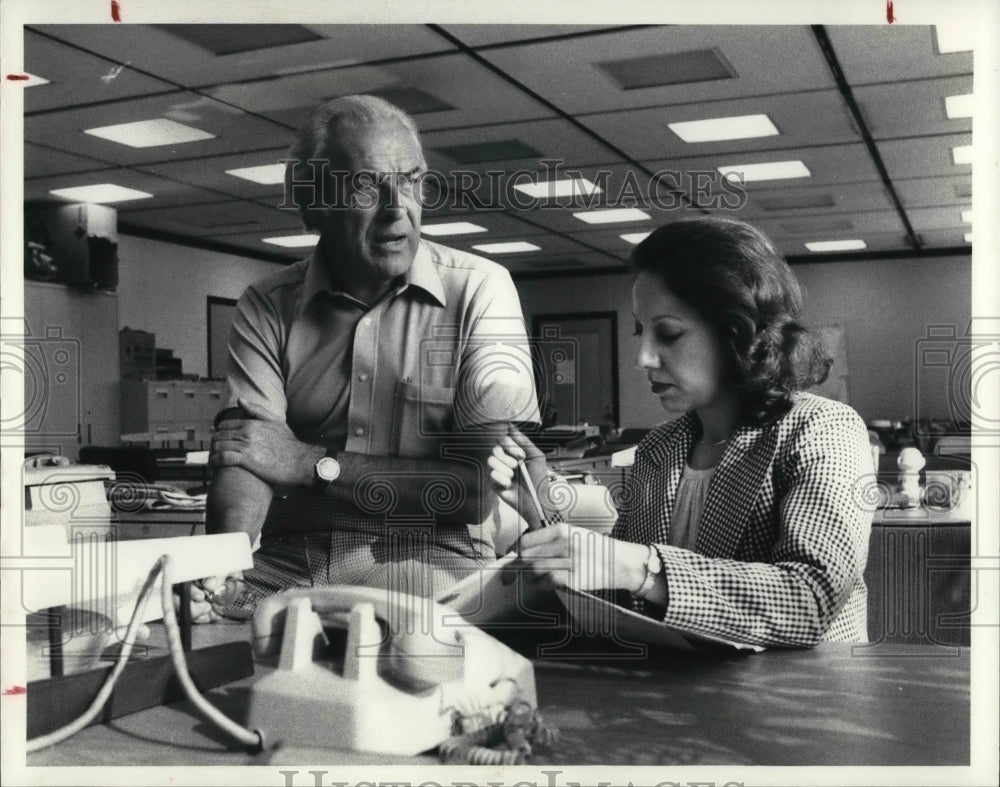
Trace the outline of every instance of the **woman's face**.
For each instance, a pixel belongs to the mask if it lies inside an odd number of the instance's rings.
[[[633,309],[639,341],[637,366],[645,371],[653,392],[667,412],[708,411],[721,405],[729,406],[736,392],[731,383],[729,354],[716,332],[696,311],[678,298],[650,272],[640,272],[633,285]]]

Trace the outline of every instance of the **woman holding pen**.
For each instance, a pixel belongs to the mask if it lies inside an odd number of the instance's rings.
[[[825,378],[830,364],[817,341],[798,323],[801,294],[792,272],[764,234],[745,223],[725,219],[703,218],[670,223],[653,232],[633,252],[633,306],[638,344],[637,363],[671,419],[652,430],[637,448],[634,467],[610,538],[561,521],[542,453],[516,430],[500,440],[490,459],[493,484],[503,499],[520,510],[530,525],[520,542],[522,559],[536,573],[576,590],[616,590],[616,600],[683,630],[764,646],[812,646],[821,640],[866,641],[866,590],[863,578],[872,513],[858,494],[864,478],[873,474],[866,425],[849,406],[803,392]],[[540,508],[532,504],[528,489],[537,487]]]

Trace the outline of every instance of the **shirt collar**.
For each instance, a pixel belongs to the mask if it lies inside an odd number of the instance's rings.
[[[418,287],[432,296],[442,306],[446,306],[446,299],[443,286],[430,250],[425,242],[421,240],[413,262],[405,277],[404,284],[395,290],[393,294],[398,294],[411,285]],[[321,245],[317,244],[316,248],[308,260],[302,293],[302,306],[307,305],[318,292],[325,291],[335,296],[351,297],[335,286],[330,275],[329,266]]]
[[[425,241],[421,240],[413,262],[407,274],[407,283],[422,289],[432,296],[442,307],[447,305],[443,286],[429,247]]]

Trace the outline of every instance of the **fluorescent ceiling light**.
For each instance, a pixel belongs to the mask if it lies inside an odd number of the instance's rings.
[[[74,201],[98,204],[102,204],[132,200],[151,198],[153,194],[108,183],[85,186],[51,190],[49,193],[59,197]]]
[[[953,23],[951,24],[939,24],[935,25],[938,52],[942,54],[973,50],[976,32],[975,26],[961,23]]]
[[[834,241],[823,241],[809,242],[805,243],[805,247],[810,251],[815,252],[820,252],[843,251],[865,249],[867,244],[862,240],[836,240]]]
[[[754,114],[756,115],[736,116],[683,122],[667,123],[668,128],[685,142],[692,143],[753,138],[778,135],[779,131],[766,114]]]
[[[962,223],[972,224],[972,210],[965,210],[961,212]]]
[[[567,179],[515,185],[515,189],[536,198],[588,196],[594,194],[602,193],[602,189],[588,179],[583,178]]]
[[[724,176],[731,174],[742,175],[744,183],[756,181],[810,177],[811,173],[804,163],[800,160],[769,162],[753,164],[731,165],[716,168]]]
[[[83,130],[85,133],[135,148],[144,148],[192,142],[215,138],[213,134],[164,118],[133,122]]]
[[[650,220],[651,216],[643,211],[636,208],[621,208],[579,212],[572,213],[574,217],[589,224],[600,224]]]
[[[536,251],[541,250],[541,247],[528,242],[518,241],[509,242],[475,245],[471,247],[484,253],[493,254],[514,253]]]
[[[631,244],[638,244],[651,234],[651,230],[646,232],[632,233],[621,234],[619,237]]]
[[[945,97],[946,113],[947,117],[951,119],[970,118],[973,116],[973,94],[963,94]]]
[[[972,233],[970,232],[964,234],[964,238],[965,242],[970,243],[972,243]]]
[[[230,175],[264,185],[271,185],[283,183],[284,179],[285,168],[285,164],[271,164],[265,165],[248,167],[226,170],[225,172]]]
[[[319,239],[319,235],[313,234],[306,234],[302,235],[297,235],[281,236],[261,239],[264,243],[291,248],[314,246]]]
[[[973,154],[973,146],[971,145],[952,147],[952,153],[954,164],[972,164]]]
[[[421,233],[432,236],[446,236],[470,234],[489,231],[488,229],[469,222],[453,222],[449,223],[441,223],[421,226]]]

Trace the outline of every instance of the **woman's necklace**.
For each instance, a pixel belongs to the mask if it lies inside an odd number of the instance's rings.
[[[717,447],[723,445],[727,443],[731,440],[732,436],[732,434],[721,440],[714,442],[706,442],[703,437],[699,438],[698,442],[703,445],[713,447]]]

